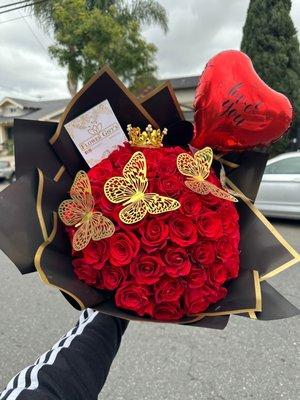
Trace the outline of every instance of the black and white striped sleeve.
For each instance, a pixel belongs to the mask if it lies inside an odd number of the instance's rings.
[[[82,313],[76,326],[66,334],[47,352],[38,358],[34,364],[24,369],[10,381],[0,396],[0,400],[96,400],[104,384],[112,362],[118,350],[122,336],[127,326],[126,321],[99,313],[88,308]]]

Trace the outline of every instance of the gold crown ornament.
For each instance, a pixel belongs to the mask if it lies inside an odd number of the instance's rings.
[[[129,135],[130,141],[131,146],[141,147],[154,148],[159,148],[163,146],[163,138],[167,133],[167,128],[165,128],[161,131],[160,129],[154,129],[150,123],[143,132],[139,127],[134,127],[133,128],[131,124],[127,124],[127,130]]]

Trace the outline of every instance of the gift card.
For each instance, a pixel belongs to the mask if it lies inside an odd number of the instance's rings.
[[[107,99],[100,103],[66,124],[65,127],[71,138],[90,168],[97,164],[119,146],[123,144],[127,140],[126,136],[119,123]]]

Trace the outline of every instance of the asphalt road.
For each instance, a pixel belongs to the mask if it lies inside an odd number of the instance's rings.
[[[122,345],[113,365],[108,379],[99,399],[104,400],[225,400],[275,400],[279,399],[294,400],[299,399],[300,385],[299,337],[300,319],[295,318],[265,323],[237,317],[232,317],[227,328],[222,332],[181,326],[160,324],[131,323],[124,337]],[[75,323],[79,314],[70,307],[58,292],[43,285],[36,274],[22,277],[8,259],[1,253],[0,266],[0,391],[14,374],[37,358],[40,354],[48,349],[64,333]],[[299,283],[300,271],[299,265],[291,268],[272,280],[273,284],[287,296],[292,302],[300,307]],[[285,222],[275,221],[275,225],[296,248],[300,251],[300,222]]]

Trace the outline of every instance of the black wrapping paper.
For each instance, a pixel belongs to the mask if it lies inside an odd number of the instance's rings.
[[[36,269],[44,282],[60,289],[68,301],[77,308],[92,307],[105,313],[128,319],[150,321],[116,308],[110,294],[90,287],[76,278],[71,263],[71,251],[69,241],[63,226],[57,217],[56,211],[61,201],[69,196],[68,192],[75,174],[80,168],[87,169],[86,165],[64,128],[64,124],[86,111],[103,100],[108,99],[123,129],[129,122],[142,127],[150,123],[156,126],[161,124],[169,128],[170,142],[165,144],[186,146],[191,139],[192,125],[184,120],[173,92],[169,84],[163,85],[142,101],[141,106],[108,68],[104,68],[76,95],[67,108],[59,124],[27,121],[18,121],[16,125],[16,159],[18,180],[0,194],[0,246],[22,273],[32,272]],[[264,320],[288,317],[295,315],[300,312],[264,280],[270,276],[277,274],[300,260],[300,256],[281,236],[261,214],[252,203],[256,196],[267,159],[267,154],[253,151],[217,156],[213,166],[218,172],[221,161],[225,167],[228,186],[247,197],[240,200],[237,206],[240,218],[241,241],[240,246],[241,254],[240,273],[238,278],[228,283],[228,296],[200,315],[177,322],[182,324],[217,329],[225,329],[230,314],[246,315]],[[30,236],[25,234],[30,231]]]

